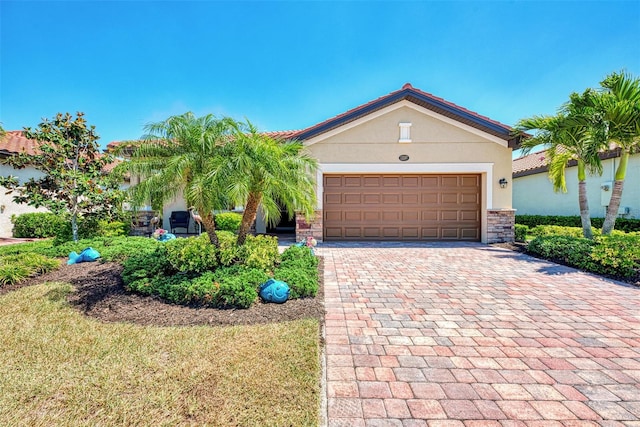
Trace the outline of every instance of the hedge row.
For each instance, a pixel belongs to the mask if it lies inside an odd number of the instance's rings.
[[[527,246],[527,251],[544,258],[595,273],[627,278],[637,276],[640,272],[640,236],[636,233],[624,235],[596,236],[593,240],[567,235],[542,235],[533,239]]]
[[[553,225],[569,227],[581,227],[581,220],[579,216],[556,216],[534,215],[515,215],[515,223],[525,225],[531,228],[541,225]],[[615,224],[615,229],[618,230],[628,232],[633,232],[640,231],[640,219],[621,218],[617,218]],[[592,227],[597,228],[601,228],[604,220],[604,218],[591,218]]]

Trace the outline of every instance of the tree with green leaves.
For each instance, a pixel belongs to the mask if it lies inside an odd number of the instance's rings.
[[[97,219],[113,218],[121,209],[122,194],[119,190],[121,180],[117,173],[106,173],[106,167],[114,162],[114,158],[108,154],[101,153],[97,142],[99,138],[93,126],[88,126],[83,113],[78,112],[75,118],[70,114],[58,114],[50,121],[46,119],[34,130],[25,127],[25,137],[37,142],[37,150],[35,154],[20,153],[6,158],[3,162],[17,169],[32,167],[43,173],[43,177],[30,179],[26,182],[21,182],[14,176],[0,177],[0,184],[8,189],[17,193],[13,198],[15,202],[37,207],[46,207],[53,213],[66,216],[70,219],[73,239],[78,240],[78,219],[82,217],[93,217]]]
[[[217,187],[212,186],[209,177],[210,172],[222,146],[232,138],[238,128],[237,123],[229,118],[217,118],[210,114],[199,118],[190,112],[184,114],[170,117],[163,121],[149,124],[145,126],[146,133],[141,140],[121,145],[120,153],[128,151],[129,161],[123,162],[121,168],[140,177],[142,181],[129,189],[134,206],[146,205],[151,201],[152,205],[161,205],[182,195],[189,206],[193,206],[198,212],[206,229],[211,243],[219,247],[218,237],[215,228],[215,210],[226,209],[229,201],[227,195]]]
[[[599,153],[605,146],[606,140],[603,135],[600,117],[592,107],[585,105],[585,99],[591,96],[592,91],[588,90],[581,95],[575,93],[571,95],[570,100],[555,116],[536,116],[520,120],[516,125],[516,129],[521,132],[535,130],[534,137],[523,139],[522,147],[525,154],[535,147],[541,144],[546,147],[545,154],[548,158],[548,172],[555,191],[567,192],[566,183],[566,168],[571,160],[577,162],[579,207],[584,238],[593,239],[587,194],[586,182],[587,172],[591,174],[602,174],[602,165]]]
[[[245,206],[237,240],[238,245],[244,244],[247,235],[256,218],[259,206],[261,206],[268,223],[278,223],[283,208],[291,218],[298,212],[303,213],[308,219],[314,214],[316,201],[314,174],[317,168],[317,161],[304,151],[302,143],[297,141],[283,141],[259,132],[249,121],[239,125],[234,138],[230,140],[223,146],[215,160],[215,164],[208,177],[214,188],[223,188],[233,204]]]
[[[620,205],[626,175],[629,156],[640,149],[640,79],[623,72],[614,72],[606,77],[600,84],[602,90],[593,93],[586,101],[587,105],[595,110],[603,118],[607,141],[610,145],[620,147],[620,162],[615,172],[615,178],[610,201],[602,228],[602,235],[609,235],[614,228]]]

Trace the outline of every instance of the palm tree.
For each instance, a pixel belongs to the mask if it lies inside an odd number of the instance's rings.
[[[527,154],[533,147],[543,144],[548,147],[546,153],[549,158],[549,176],[555,191],[567,192],[566,183],[566,168],[570,160],[576,160],[578,171],[578,189],[580,214],[584,238],[593,239],[586,187],[586,172],[602,174],[602,166],[598,153],[603,146],[603,139],[600,131],[601,127],[595,126],[596,122],[592,111],[587,107],[583,105],[583,99],[590,94],[588,90],[584,95],[572,94],[569,101],[556,116],[537,116],[520,120],[515,128],[521,132],[533,130],[539,131],[534,137],[524,140],[522,146]]]
[[[237,240],[238,245],[244,244],[247,235],[257,215],[258,207],[262,206],[266,218],[269,223],[276,223],[280,218],[283,207],[292,218],[298,210],[309,219],[314,213],[316,200],[314,174],[317,168],[317,161],[303,151],[302,143],[295,141],[282,141],[258,132],[251,122],[239,126],[235,138],[222,148],[215,167],[209,174],[213,186],[219,187],[226,183],[226,191],[233,203],[245,205]]]
[[[187,201],[187,206],[193,206],[200,214],[211,243],[219,247],[218,237],[215,230],[214,210],[226,208],[229,204],[226,194],[218,188],[211,187],[208,177],[212,167],[212,163],[221,149],[232,137],[238,126],[231,118],[217,118],[210,114],[199,118],[190,112],[184,114],[170,117],[164,121],[145,125],[146,134],[140,142],[133,143],[133,147],[123,145],[121,151],[131,149],[130,161],[122,163],[128,171],[141,177],[142,181],[131,189],[132,199],[136,205],[142,205],[151,200],[155,204],[163,205],[165,201],[172,200],[182,193]]]
[[[633,77],[629,74],[621,72],[609,74],[601,83],[602,91],[594,94],[588,99],[593,107],[597,109],[603,117],[606,125],[607,139],[609,143],[614,144],[621,149],[620,162],[615,173],[615,178],[610,201],[602,228],[602,235],[609,235],[614,228],[621,200],[629,157],[632,152],[640,147],[640,79]]]

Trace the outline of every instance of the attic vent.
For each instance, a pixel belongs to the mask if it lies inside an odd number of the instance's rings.
[[[413,123],[407,122],[403,123],[399,123],[400,135],[398,143],[408,143],[412,142],[411,140],[410,129]]]

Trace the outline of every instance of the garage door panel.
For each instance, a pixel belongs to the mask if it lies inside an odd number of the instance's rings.
[[[440,213],[440,220],[443,221],[458,221],[458,211],[448,210],[442,210]]]
[[[401,220],[400,218],[401,212],[397,211],[383,211],[382,214],[382,220],[386,222],[397,222]]]
[[[330,176],[325,176],[324,185],[325,188],[330,187],[335,188],[339,188],[343,186],[342,183],[343,182],[342,177]]]
[[[360,187],[361,185],[361,177],[357,176],[345,176],[344,179],[344,186],[347,187]]]
[[[361,195],[360,193],[345,193],[343,196],[343,203],[347,205],[353,204],[358,205],[360,205],[362,200]]]
[[[370,194],[364,193],[366,194],[362,194],[362,203],[367,204],[379,204],[381,199],[380,194],[376,193],[374,194]]]
[[[478,193],[460,193],[460,202],[464,204],[468,203],[473,204],[478,204],[479,200]]]
[[[380,238],[381,236],[380,232],[380,228],[376,227],[364,227],[363,230],[363,236],[367,238]]]
[[[384,193],[386,194],[382,194],[382,203],[385,204],[396,205],[400,204],[401,196],[401,194],[395,193]]]
[[[400,231],[399,227],[383,227],[382,232],[382,237],[387,238],[396,238],[400,237]]]
[[[325,238],[329,240],[356,240],[361,239],[384,240],[480,240],[480,189],[481,175],[427,174],[344,174],[344,175],[324,175],[324,220]]]
[[[342,216],[343,216],[341,211],[333,211],[325,210],[324,213],[324,221],[325,223],[332,222],[339,222],[342,220]]]
[[[419,200],[419,195],[415,193],[410,193],[408,194],[403,194],[402,197],[402,201],[403,205],[417,205]]]
[[[438,193],[422,193],[421,196],[421,200],[422,204],[437,204],[438,202]]]
[[[324,199],[325,205],[341,205],[342,198],[342,194],[330,193],[326,193],[325,191],[325,195]]]
[[[368,222],[375,222],[380,221],[381,216],[381,212],[379,211],[364,211],[363,214],[363,221]]]
[[[384,188],[385,187],[399,187],[401,182],[399,176],[383,176],[382,180]]]
[[[362,178],[362,182],[363,186],[368,187],[380,187],[381,185],[381,178],[383,177],[377,176],[366,176]]]
[[[362,211],[345,211],[343,217],[345,222],[346,221],[355,221],[360,222],[362,219]]]
[[[457,204],[458,202],[458,193],[452,193],[446,192],[448,193],[442,193],[441,196],[441,203],[444,204]]]
[[[454,188],[458,187],[458,177],[456,176],[443,176],[441,180],[441,187],[446,188]]]

